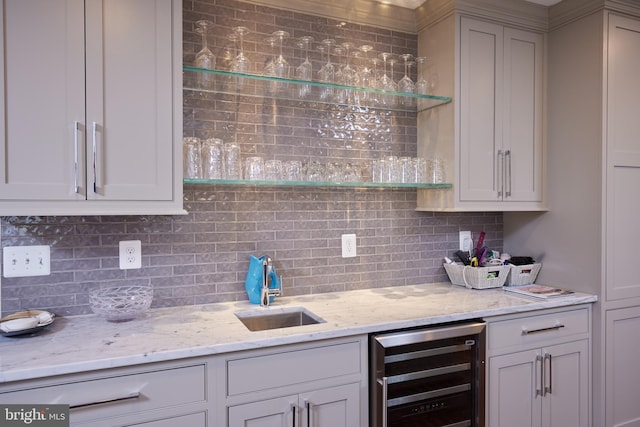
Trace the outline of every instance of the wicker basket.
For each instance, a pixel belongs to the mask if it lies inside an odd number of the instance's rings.
[[[465,286],[471,289],[485,289],[502,287],[506,281],[510,271],[510,266],[503,266],[503,265],[484,267],[472,267],[459,264],[444,264],[444,267],[452,283],[456,285]]]
[[[515,266],[517,265],[510,265],[510,273],[507,279],[506,285],[511,286],[523,285],[527,284],[531,284],[535,283],[536,278],[541,268],[541,263],[535,263],[533,264]]]

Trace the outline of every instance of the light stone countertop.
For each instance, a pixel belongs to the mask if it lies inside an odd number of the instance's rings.
[[[446,283],[360,290],[323,294],[276,298],[271,308],[262,308],[247,301],[169,308],[152,309],[141,318],[126,322],[114,323],[94,315],[87,315],[56,319],[54,323],[36,335],[19,337],[0,337],[0,383],[94,370],[230,352],[264,347],[365,334],[374,332],[529,311],[596,302],[596,296],[583,294],[546,301],[520,296],[497,289],[474,290]],[[325,320],[325,323],[257,332],[251,332],[237,319],[234,313],[248,310],[265,311],[282,311],[290,307],[303,307]]]

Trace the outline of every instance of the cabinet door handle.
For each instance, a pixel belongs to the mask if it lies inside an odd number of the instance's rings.
[[[548,365],[548,384],[547,386],[545,382],[544,395],[548,394],[552,394],[552,355],[549,353],[545,353],[544,357],[544,361],[545,365]]]
[[[505,153],[505,166],[506,170],[505,177],[505,197],[511,197],[511,181],[512,177],[511,172],[511,154],[510,150],[506,150]]]
[[[142,396],[140,392],[133,392],[123,396],[116,396],[94,401],[78,403],[69,405],[69,409],[76,409],[88,407],[98,405],[119,402],[138,399]]]
[[[93,160],[92,158],[93,164],[93,192],[97,194],[97,123],[93,121],[92,126],[92,138]]]
[[[561,324],[557,324],[551,327],[547,327],[538,329],[528,330],[525,328],[522,329],[521,335],[529,335],[533,334],[546,332],[558,330],[565,327],[565,325]]]
[[[544,387],[544,366],[543,359],[541,355],[536,355],[535,364],[536,374],[537,374],[538,366],[540,367],[540,376],[534,375],[534,378],[536,378],[536,385],[535,396],[542,396]],[[538,382],[539,379],[539,384]]]
[[[307,423],[307,427],[312,427],[312,416],[311,412],[312,410],[312,406],[313,406],[311,402],[305,399],[304,402],[304,403],[306,410]]]
[[[382,427],[387,427],[387,412],[388,390],[388,378],[389,377],[385,376],[381,379],[377,380],[377,381],[382,387]]]
[[[292,419],[292,425],[293,427],[297,427],[297,421],[296,423],[297,417],[297,406],[295,403],[291,403]]]
[[[79,193],[79,158],[78,154],[79,132],[79,122],[74,120],[74,191],[76,194]]]
[[[498,182],[498,199],[502,199],[503,195],[503,191],[504,169],[504,154],[502,150],[498,150],[497,154]]]

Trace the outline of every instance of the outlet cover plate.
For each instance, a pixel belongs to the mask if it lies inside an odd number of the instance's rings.
[[[473,245],[471,231],[460,231],[459,234],[459,249],[462,251],[470,251],[472,248],[472,243]]]
[[[356,234],[342,234],[342,258],[351,258],[357,256],[356,243]]]
[[[130,240],[128,241],[119,241],[119,265],[120,269],[141,269],[141,240]]]
[[[9,277],[45,276],[50,274],[50,247],[46,245],[36,245],[34,246],[8,246],[3,248],[3,277]]]

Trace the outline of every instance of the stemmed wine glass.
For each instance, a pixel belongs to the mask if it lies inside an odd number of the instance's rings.
[[[416,57],[415,60],[417,64],[417,73],[418,75],[415,87],[415,92],[419,94],[425,95],[429,93],[429,83],[425,77],[426,71],[424,68],[424,64],[429,60],[425,57]],[[425,99],[418,99],[418,108],[422,109],[426,101]]]
[[[232,71],[238,73],[249,73],[251,69],[251,62],[244,52],[243,45],[244,36],[249,33],[250,30],[247,27],[239,26],[232,29],[238,43],[237,54],[233,61],[232,66]],[[243,88],[245,84],[245,79],[240,77],[236,78],[236,88],[239,89]]]
[[[335,45],[336,41],[333,39],[323,39],[321,49],[325,54],[326,52],[327,61],[321,68],[318,73],[320,81],[326,83],[335,83],[335,68],[331,61],[331,48]],[[326,87],[322,90],[320,98],[324,100],[329,99],[333,96],[333,92],[330,87]]]
[[[213,22],[206,20],[200,20],[196,22],[196,27],[195,32],[201,35],[202,41],[202,49],[195,55],[195,65],[197,68],[213,70],[216,64],[216,59],[212,51],[208,48],[207,37],[208,30],[213,26]],[[214,75],[206,72],[200,72],[198,75],[198,84],[200,88],[212,87],[214,80]]]
[[[311,81],[312,79],[312,72],[313,68],[311,63],[309,60],[309,48],[311,43],[314,39],[310,36],[302,36],[298,42],[298,46],[305,51],[305,59],[296,69],[296,77],[298,80]],[[298,96],[301,98],[306,98],[310,94],[311,90],[311,85],[302,85],[299,87]]]
[[[344,50],[345,60],[345,64],[342,71],[343,77],[343,83],[349,86],[360,87],[360,77],[358,73],[355,68],[351,66],[351,52],[355,45],[350,42],[345,42],[341,44]],[[359,104],[359,92],[351,90],[347,91],[347,100],[351,103]]]
[[[387,73],[387,62],[393,64],[393,54],[384,52],[379,54],[380,59],[383,61],[383,74],[379,80],[379,88],[385,91],[397,91],[397,86],[393,79]],[[388,107],[393,105],[394,95],[384,95],[380,96],[380,100],[383,106]],[[392,71],[393,74],[393,68]]]
[[[375,75],[374,71],[369,66],[370,59],[368,58],[369,52],[373,50],[373,47],[370,45],[361,45],[358,49],[363,55],[363,59],[362,64],[359,71],[360,79],[360,83],[362,87],[367,88],[376,88],[375,79]],[[366,104],[370,103],[371,99],[373,98],[371,92],[364,91],[361,95],[362,101]]]
[[[404,75],[398,83],[399,91],[407,93],[415,93],[415,85],[409,76],[409,68],[414,63],[409,61],[414,57],[410,54],[404,54],[400,56],[404,61]],[[402,97],[402,104],[408,107],[415,106],[415,98],[411,97]]]
[[[283,55],[283,40],[291,35],[288,32],[280,30],[278,31],[274,31],[272,35],[278,43],[279,49],[279,54],[275,59],[273,63],[273,68],[274,76],[280,78],[290,78],[290,67],[288,63],[285,59]],[[286,87],[286,83],[282,82],[278,82],[276,86],[276,90],[278,91],[282,90]]]

